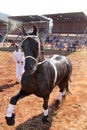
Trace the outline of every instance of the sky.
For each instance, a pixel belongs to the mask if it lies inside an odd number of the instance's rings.
[[[22,15],[20,16],[29,15],[37,15],[52,14],[63,13],[78,12],[84,12],[87,16],[87,0],[1,0],[0,3],[0,12],[3,13],[13,16],[18,16]]]

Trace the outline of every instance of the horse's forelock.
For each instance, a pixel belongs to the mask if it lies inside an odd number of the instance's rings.
[[[31,37],[25,37],[23,41],[21,42],[21,46],[22,48],[24,44],[29,43],[29,38],[31,41]]]

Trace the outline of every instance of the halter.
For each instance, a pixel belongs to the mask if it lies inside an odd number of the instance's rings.
[[[31,58],[37,62],[37,59],[33,58],[35,57],[30,56],[26,56],[25,59],[30,58]]]
[[[41,62],[38,62],[38,58],[39,60],[41,50],[40,49],[40,41],[36,38],[38,38],[38,36],[32,35],[30,36],[28,36],[24,37],[23,41],[21,42],[21,46],[25,40],[29,37],[35,38],[38,42],[38,54],[37,58],[35,58],[32,56],[27,56],[26,55],[25,60],[28,58],[29,58],[33,59],[36,63],[37,66],[47,61],[45,60]]]

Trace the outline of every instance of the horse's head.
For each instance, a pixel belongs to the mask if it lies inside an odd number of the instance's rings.
[[[33,37],[30,36],[28,37],[23,41],[21,46],[24,52],[25,56],[25,72],[29,73],[30,74],[34,73],[36,71],[38,63],[40,57],[40,53],[41,49],[40,42],[37,36]]]

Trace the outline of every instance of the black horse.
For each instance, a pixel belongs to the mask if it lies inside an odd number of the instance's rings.
[[[25,71],[22,77],[21,84],[21,88],[17,95],[16,95],[11,98],[9,106],[8,106],[5,118],[7,122],[8,125],[13,125],[15,121],[14,119],[15,117],[13,113],[13,109],[19,99],[29,95],[32,94],[34,94],[39,97],[43,98],[43,107],[44,111],[42,120],[43,122],[44,123],[48,121],[48,103],[50,94],[55,86],[59,86],[60,91],[55,103],[56,108],[59,104],[64,93],[69,91],[68,85],[68,81],[69,82],[72,70],[72,66],[69,60],[64,56],[58,55],[54,55],[50,57],[47,59],[45,59],[42,53],[40,40],[39,40],[38,36],[32,37],[30,36],[23,40],[21,47],[23,49],[25,56]]]

